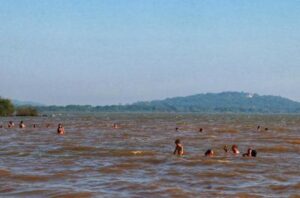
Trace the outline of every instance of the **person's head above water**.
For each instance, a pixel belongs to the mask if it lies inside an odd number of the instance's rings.
[[[252,151],[252,149],[250,148],[248,148],[247,153],[250,155]]]
[[[210,149],[205,152],[205,156],[211,157],[214,156],[214,151],[211,149]]]
[[[237,145],[232,145],[232,152],[235,154],[239,154],[240,153],[238,149]]]
[[[176,145],[180,144],[180,139],[176,139],[175,142]]]
[[[19,127],[21,128],[25,128],[25,125],[23,121],[20,121]]]
[[[254,157],[256,157],[257,153],[257,151],[256,150],[252,150],[251,152],[251,156]]]
[[[65,133],[64,128],[60,122],[58,125],[57,132],[58,134],[63,135]]]
[[[180,143],[180,139],[176,139],[175,141],[176,147],[175,145],[175,149],[173,153],[173,154],[182,155],[183,155],[183,147]]]
[[[252,149],[253,148],[248,148],[247,153],[245,153],[244,152],[243,157],[256,157],[257,153],[257,151]]]

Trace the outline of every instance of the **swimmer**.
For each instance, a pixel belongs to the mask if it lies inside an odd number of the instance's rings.
[[[50,126],[50,124],[48,124],[47,123],[46,128],[49,128]]]
[[[228,150],[228,146],[226,144],[223,148],[223,149],[227,154]]]
[[[256,150],[252,150],[251,155],[252,157],[256,157],[257,153],[257,151]]]
[[[15,125],[13,121],[9,121],[8,126],[8,128],[13,128]]]
[[[248,148],[247,153],[245,153],[244,152],[243,157],[251,157],[252,155],[252,149],[250,148]]]
[[[37,127],[36,124],[33,124],[33,128],[36,128]]]
[[[114,123],[113,126],[114,130],[115,129],[119,128],[117,124]]]
[[[238,149],[237,145],[232,145],[232,152],[235,154],[239,154],[240,153]]]
[[[64,128],[62,125],[63,124],[58,124],[57,133],[57,134],[62,135],[65,133]]]
[[[177,127],[176,126],[175,131],[178,131],[180,129]]]
[[[19,126],[19,128],[25,128],[26,127],[23,121],[20,121]]]
[[[257,131],[260,131],[260,127],[261,128],[259,124],[257,127]]]
[[[247,153],[245,153],[244,152],[243,157],[256,157],[257,153],[257,151],[255,150],[250,149],[252,148],[248,148]]]
[[[205,154],[206,157],[213,157],[214,155],[214,151],[210,149],[206,151]]]
[[[201,128],[200,127],[199,132],[203,132],[203,128]]]
[[[179,155],[183,155],[183,147],[180,143],[180,139],[176,139],[175,141],[175,145],[176,145],[175,149],[173,153],[175,156],[175,154]]]
[[[265,127],[265,131],[268,131],[270,129],[266,128]]]

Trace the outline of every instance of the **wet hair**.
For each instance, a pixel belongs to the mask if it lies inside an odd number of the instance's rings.
[[[176,139],[175,142],[175,144],[180,144],[180,139]]]
[[[256,150],[252,150],[251,155],[252,157],[256,157],[257,153],[257,151]]]
[[[205,156],[207,156],[211,154],[212,154],[212,150],[210,149],[205,152]]]
[[[202,132],[203,130],[203,128],[201,128],[200,127],[199,132]]]
[[[236,145],[232,145],[232,150],[237,149],[238,149],[238,146]]]

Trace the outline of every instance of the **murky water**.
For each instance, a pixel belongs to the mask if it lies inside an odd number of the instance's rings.
[[[27,118],[0,118],[0,123],[5,124],[5,128],[0,129],[0,197],[300,197],[300,116],[292,115],[261,116],[253,115],[202,115],[180,114],[99,114],[97,115],[87,115]],[[222,148],[225,144],[229,145],[237,144],[242,154],[249,147],[255,148],[259,155],[255,158],[246,158],[229,154],[225,154]],[[185,155],[181,157],[173,156],[175,138],[180,138],[184,147]],[[16,124],[22,119],[27,125],[27,129],[6,129],[6,123],[10,120],[14,120]],[[59,122],[64,124],[66,132],[63,136],[56,135],[56,127]],[[216,156],[212,158],[204,157],[204,152],[211,148],[216,152]],[[269,131],[256,131],[257,125],[261,125],[263,130],[266,126]],[[121,128],[112,129],[113,123],[117,123]],[[37,124],[39,128],[33,128],[32,124]],[[202,133],[198,132],[200,127],[204,129]],[[49,128],[45,128],[47,123],[51,124]],[[179,127],[179,131],[175,131],[175,127]]]

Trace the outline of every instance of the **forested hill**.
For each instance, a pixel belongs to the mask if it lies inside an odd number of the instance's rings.
[[[42,106],[38,107],[39,111],[50,111],[93,112],[200,112],[215,113],[222,112],[245,113],[300,113],[300,103],[289,99],[277,96],[261,96],[257,94],[252,94],[241,92],[223,92],[221,93],[212,93],[192,95],[192,96],[168,98],[163,100],[156,100],[148,102],[137,102],[132,104],[126,105],[93,106],[87,105],[48,106]]]

